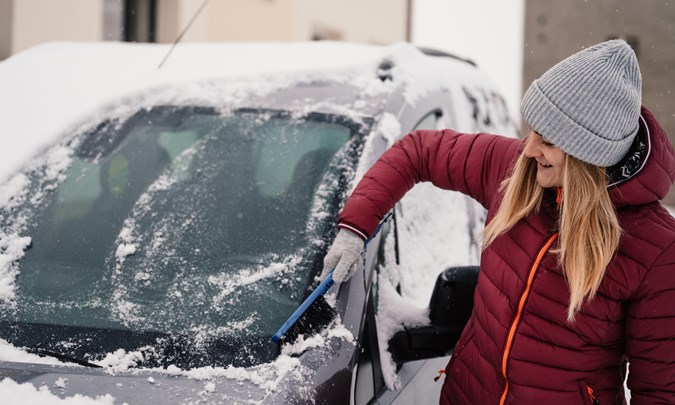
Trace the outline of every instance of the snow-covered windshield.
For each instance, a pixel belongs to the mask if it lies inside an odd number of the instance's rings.
[[[245,110],[221,114],[210,108],[159,107],[141,111],[123,122],[111,120],[78,137],[69,168],[55,190],[40,190],[40,179],[32,178],[30,193],[45,193],[37,207],[17,207],[16,216],[29,216],[27,232],[33,242],[19,264],[15,301],[0,304],[0,336],[18,346],[36,347],[93,360],[119,348],[144,352],[145,366],[175,364],[184,367],[233,364],[241,367],[268,361],[277,355],[279,348],[268,339],[302,301],[317,274],[340,199],[354,167],[365,129],[342,117],[315,113],[296,117],[279,111]]]

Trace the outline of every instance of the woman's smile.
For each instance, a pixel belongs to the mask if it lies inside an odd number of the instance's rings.
[[[562,187],[562,176],[565,158],[564,152],[548,141],[536,132],[532,130],[526,143],[523,153],[529,158],[534,159],[537,163],[537,181],[539,185],[545,188]]]

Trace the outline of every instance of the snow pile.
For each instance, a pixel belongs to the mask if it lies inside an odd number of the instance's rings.
[[[298,355],[311,348],[326,347],[328,340],[334,338],[339,338],[345,340],[346,342],[354,344],[355,340],[352,334],[346,328],[343,324],[338,321],[333,327],[329,328],[327,333],[323,334],[316,334],[307,338],[301,334],[294,342],[284,344],[282,348],[282,354],[289,356]]]
[[[16,234],[5,234],[0,232],[0,300],[7,301],[12,301],[15,297],[14,287],[16,278],[18,274],[18,268],[14,263],[23,256],[26,248],[31,244],[31,237],[22,237]]]
[[[51,393],[48,387],[44,385],[37,388],[31,383],[26,383],[20,384],[8,378],[4,378],[0,383],[0,396],[5,404],[40,405],[115,405],[115,397],[108,394],[94,398],[78,394],[64,398],[61,398]]]
[[[7,302],[12,302],[15,297],[15,281],[18,274],[18,267],[16,263],[19,259],[23,257],[25,251],[31,243],[31,238],[26,236],[19,236],[24,231],[26,220],[25,216],[18,216],[11,225],[0,229],[0,300]],[[27,192],[28,178],[23,173],[15,176],[4,185],[0,186],[0,223],[8,220],[5,219],[13,214],[17,206],[25,201]]]
[[[217,296],[213,298],[214,304],[218,304],[227,298],[238,292],[241,288],[258,282],[265,279],[276,277],[283,274],[292,274],[294,269],[296,269],[302,258],[301,254],[296,254],[281,262],[276,262],[272,263],[267,266],[257,266],[252,269],[244,269],[235,274],[223,273],[216,275],[208,276],[208,283],[219,287],[220,291]]]
[[[319,348],[325,348],[335,339],[341,340],[349,344],[355,344],[355,338],[338,319],[333,325],[320,334],[306,337],[301,335],[293,342],[282,346],[281,353],[273,362],[247,368],[230,366],[224,367],[214,367],[210,366],[184,370],[172,364],[165,368],[141,369],[132,368],[143,359],[142,351],[127,352],[121,349],[106,355],[105,359],[97,363],[103,366],[112,374],[123,372],[141,373],[152,372],[174,376],[182,376],[193,379],[206,381],[204,390],[200,395],[207,396],[216,391],[216,385],[214,381],[220,378],[225,378],[242,384],[247,383],[252,384],[260,388],[264,397],[279,391],[282,385],[293,384],[297,381],[296,389],[300,391],[305,384],[301,384],[313,371],[302,365],[299,356],[308,350]],[[313,392],[304,392],[297,392],[304,398],[310,398]],[[149,376],[148,381],[153,384],[155,379]]]
[[[130,243],[121,243],[118,247],[115,255],[118,261],[118,262],[123,263],[125,258],[128,256],[135,254],[136,250],[136,246],[134,244]]]
[[[387,147],[391,147],[402,134],[402,131],[400,123],[395,116],[389,113],[385,113],[382,117],[379,124],[379,131],[383,137],[387,140]]]
[[[64,389],[66,389],[67,388],[68,380],[67,378],[60,377],[55,381],[54,386],[55,388]]]
[[[205,384],[205,391],[209,393],[211,393],[215,392],[216,386],[213,382],[209,382]]]
[[[0,338],[0,361],[42,364],[64,365],[55,358],[47,357],[43,357],[29,353],[22,349],[16,347],[9,343],[5,340]]]
[[[136,366],[144,360],[142,350],[146,350],[150,348],[146,347],[138,351],[128,352],[120,348],[112,353],[107,353],[103,360],[97,362],[97,364],[105,368],[110,371],[115,372],[125,371]]]
[[[28,178],[23,174],[17,174],[8,181],[1,185],[0,186],[0,207],[7,211],[11,210],[20,201],[22,201],[22,197],[29,182]]]
[[[209,380],[221,377],[240,382],[249,382],[268,392],[275,392],[278,388],[281,382],[290,379],[298,381],[302,381],[310,370],[305,369],[301,364],[298,358],[285,355],[281,355],[272,363],[250,368],[246,368],[230,366],[224,367],[213,367],[209,366],[182,371],[181,375],[200,380]]]
[[[379,277],[378,288],[378,312],[376,316],[377,322],[377,327],[378,343],[380,354],[381,366],[385,383],[389,389],[396,390],[400,389],[400,382],[397,374],[396,366],[389,351],[389,340],[393,337],[395,333],[404,329],[404,327],[413,327],[427,325],[430,323],[426,309],[417,307],[404,300],[396,291],[390,280],[383,277]]]
[[[229,366],[225,367],[205,367],[188,370],[181,370],[176,367],[171,366],[164,370],[155,370],[174,375],[181,375],[200,380],[210,380],[221,377],[240,382],[251,383],[259,387],[268,395],[275,393],[284,385],[293,385],[297,391],[298,396],[309,400],[313,393],[309,391],[307,384],[302,384],[313,371],[302,365],[298,356],[308,350],[326,347],[332,339],[340,339],[351,344],[356,344],[353,336],[339,321],[330,328],[321,334],[317,334],[306,338],[301,335],[294,343],[282,345],[281,353],[273,362],[253,367],[247,368]]]

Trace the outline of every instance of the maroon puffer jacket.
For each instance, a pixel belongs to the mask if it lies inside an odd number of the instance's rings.
[[[447,368],[441,399],[442,404],[624,404],[623,381],[626,370],[626,360],[630,362],[628,381],[633,404],[675,404],[675,221],[657,201],[666,195],[675,179],[675,153],[665,134],[651,113],[643,108],[639,138],[643,142],[641,151],[628,166],[632,167],[630,177],[610,187],[610,194],[616,206],[623,233],[618,252],[608,268],[595,299],[584,304],[571,325],[565,318],[570,293],[551,250],[557,247],[556,233],[557,212],[554,193],[548,193],[541,212],[529,216],[493,242],[483,253],[473,312]],[[522,141],[490,135],[462,135],[449,130],[414,132],[397,143],[369,170],[353,193],[341,215],[340,222],[369,236],[383,216],[416,182],[429,181],[441,188],[460,191],[473,197],[488,209],[488,221],[492,218],[502,198],[498,188],[520,152]]]

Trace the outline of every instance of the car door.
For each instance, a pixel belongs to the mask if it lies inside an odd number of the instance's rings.
[[[377,276],[373,284],[369,301],[355,388],[355,403],[402,404],[438,404],[442,379],[435,379],[447,363],[449,356],[396,364],[387,346],[388,339],[403,325],[415,327],[428,321],[426,310],[437,275],[448,266],[474,264],[478,262],[478,256],[472,246],[476,243],[472,230],[475,213],[470,208],[466,197],[459,193],[439,189],[428,183],[417,184],[396,206],[394,219],[385,225],[378,259]],[[411,130],[426,129],[439,129],[448,125],[448,115],[440,108],[434,108],[419,117]]]

